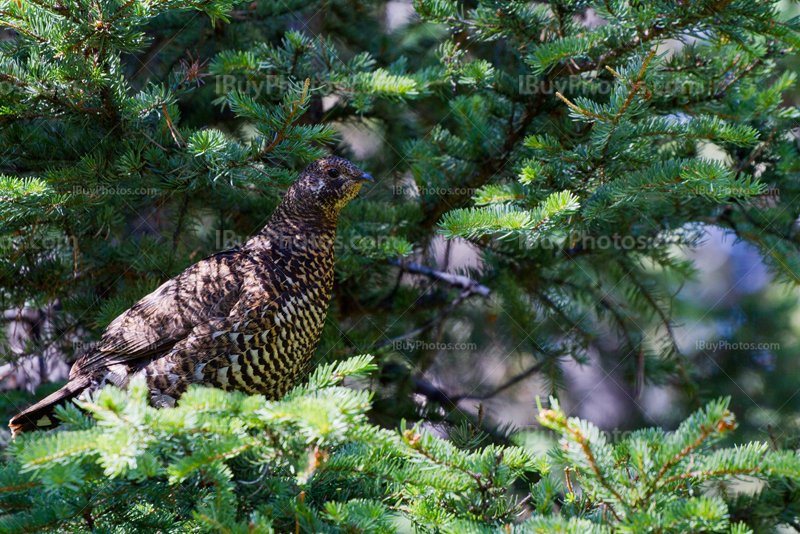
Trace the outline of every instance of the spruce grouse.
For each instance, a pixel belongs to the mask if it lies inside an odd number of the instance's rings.
[[[357,195],[363,182],[374,180],[344,158],[327,157],[312,163],[289,189],[263,230],[240,246],[214,254],[182,272],[133,305],[109,325],[99,342],[72,366],[68,385],[14,417],[9,424],[13,433],[50,428],[59,424],[52,414],[55,406],[108,384],[124,388],[135,375],[145,376],[154,407],[171,407],[192,383],[278,398],[303,377],[320,337],[331,295],[334,273],[334,247],[339,211]]]

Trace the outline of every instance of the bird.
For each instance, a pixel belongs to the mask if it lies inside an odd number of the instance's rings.
[[[216,253],[191,266],[141,299],[110,323],[98,342],[73,364],[67,385],[10,419],[12,435],[35,430],[46,430],[59,425],[53,408],[110,384],[124,389],[135,376],[145,377],[152,407],[171,408],[192,383],[264,396],[271,401],[280,398],[306,375],[324,325],[333,289],[337,224],[340,210],[357,196],[362,185],[375,179],[346,159],[329,155],[310,164],[288,189],[264,228],[241,245]]]

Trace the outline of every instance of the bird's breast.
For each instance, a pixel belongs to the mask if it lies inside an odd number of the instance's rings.
[[[286,335],[292,331],[296,331],[314,341],[318,340],[319,334],[324,323],[331,294],[333,279],[333,269],[317,273],[316,277],[309,273],[298,275],[294,277],[289,276],[283,282],[280,296],[272,302],[266,302],[262,307],[262,316],[271,315],[277,328]]]
[[[262,393],[271,398],[278,398],[291,388],[304,374],[320,338],[326,317],[333,284],[333,263],[319,261],[302,265],[285,264],[282,268],[269,271],[269,290],[262,293],[256,300],[259,304],[246,311],[247,320],[235,323],[228,336],[233,345],[228,364],[215,370],[215,384],[226,389],[240,389],[253,393]]]

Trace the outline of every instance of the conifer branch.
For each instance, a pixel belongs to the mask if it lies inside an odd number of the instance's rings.
[[[441,281],[453,286],[459,287],[472,293],[475,293],[484,297],[488,297],[491,291],[488,287],[482,285],[466,276],[447,273],[422,266],[412,262],[404,262],[400,260],[389,260],[390,264],[400,267],[402,271],[415,274],[420,274],[428,277],[436,281]]]

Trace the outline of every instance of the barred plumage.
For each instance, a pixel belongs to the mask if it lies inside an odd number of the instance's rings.
[[[110,383],[124,388],[134,375],[145,376],[154,407],[171,407],[190,384],[202,384],[232,390],[263,394],[272,399],[280,397],[303,376],[321,335],[331,295],[335,260],[334,247],[339,210],[356,196],[363,182],[373,179],[344,158],[330,157],[313,162],[290,188],[262,231],[242,245],[213,255],[193,265],[139,301],[110,324],[98,345],[80,358],[72,368],[67,386],[14,417],[10,423],[13,433],[53,427],[58,422],[51,416],[54,406]]]

